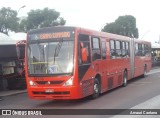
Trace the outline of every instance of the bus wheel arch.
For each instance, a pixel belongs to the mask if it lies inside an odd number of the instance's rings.
[[[125,69],[123,75],[123,81],[122,86],[125,87],[127,86],[128,77],[128,73],[127,69]]]
[[[92,98],[95,99],[95,98],[99,97],[99,96],[101,92],[101,77],[98,73],[94,78],[93,91],[93,93]]]

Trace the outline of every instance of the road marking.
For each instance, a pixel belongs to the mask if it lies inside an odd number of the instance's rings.
[[[147,75],[156,74],[154,73],[159,73],[160,71],[160,70],[156,70],[158,71],[152,72],[147,73]]]
[[[142,86],[146,84],[144,84],[130,84],[133,86]]]
[[[142,86],[147,84],[151,84],[153,82],[135,82],[130,85],[137,86]]]
[[[140,84],[144,84],[153,83],[151,82],[133,82],[136,83]]]

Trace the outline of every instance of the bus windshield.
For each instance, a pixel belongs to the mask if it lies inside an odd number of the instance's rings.
[[[68,74],[73,72],[73,40],[60,40],[62,41],[42,42],[38,42],[30,43],[28,46],[28,66],[29,74],[32,75],[43,75],[64,74]]]

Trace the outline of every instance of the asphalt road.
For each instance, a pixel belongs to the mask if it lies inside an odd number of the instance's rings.
[[[160,70],[158,69],[154,69],[148,74],[146,78],[137,78],[130,80],[127,86],[128,87],[119,87],[115,89],[105,93],[98,98],[94,100],[91,100],[87,98],[79,100],[70,101],[66,101],[42,100],[35,100],[29,99],[27,93],[20,94],[12,96],[4,97],[2,101],[0,101],[0,109],[128,109],[133,107],[150,99],[159,95],[160,95]],[[65,117],[63,116],[57,116],[54,118],[61,117]],[[103,117],[101,116],[93,116],[96,117]],[[93,117],[91,116],[84,116],[87,117]],[[75,118],[75,116],[71,116],[69,117],[74,117]]]

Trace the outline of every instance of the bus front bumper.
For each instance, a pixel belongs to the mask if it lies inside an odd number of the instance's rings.
[[[44,100],[63,99],[69,100],[70,99],[77,99],[81,98],[82,95],[81,92],[82,94],[81,89],[82,91],[81,87],[74,86],[70,86],[64,87],[60,86],[62,87],[29,87],[28,90],[29,97],[33,99],[37,99],[42,100],[40,99]]]

